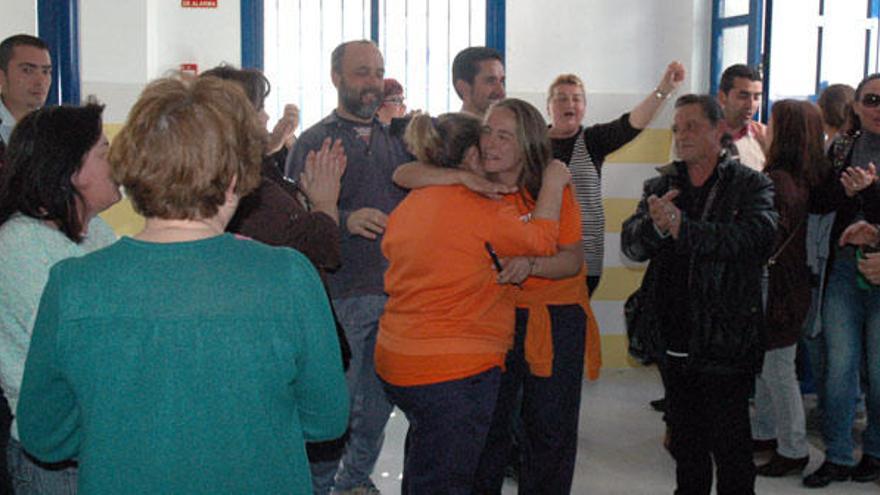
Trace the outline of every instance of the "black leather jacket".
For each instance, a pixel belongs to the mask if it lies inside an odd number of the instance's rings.
[[[769,178],[742,165],[738,161],[721,156],[717,168],[717,179],[707,201],[705,221],[699,218],[682,217],[678,240],[658,234],[649,215],[647,199],[652,194],[660,197],[672,188],[684,189],[690,186],[685,163],[674,162],[658,169],[660,176],[645,181],[643,197],[634,215],[623,223],[622,248],[625,255],[635,261],[650,261],[642,286],[645,298],[642,317],[654,322],[661,321],[659,310],[664,288],[658,274],[665,263],[670,263],[673,256],[689,255],[688,294],[692,333],[689,343],[688,362],[692,370],[717,373],[760,372],[765,346],[765,334],[761,287],[763,265],[772,253],[778,218],[773,201],[773,185]],[[665,345],[659,325],[653,325],[650,350],[661,360],[665,354]]]

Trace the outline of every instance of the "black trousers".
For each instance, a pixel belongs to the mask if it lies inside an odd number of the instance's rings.
[[[710,495],[713,478],[713,459],[717,477],[717,495],[753,495],[756,474],[752,453],[748,401],[755,377],[750,374],[717,374],[690,371],[685,365],[685,359],[670,357],[665,365],[666,393],[668,410],[667,423],[670,429],[671,441],[670,449],[676,461],[676,495]]]
[[[513,349],[508,352],[493,419],[477,473],[475,493],[481,495],[496,495],[501,493],[505,468],[509,460],[511,415],[516,412],[517,397],[522,393],[521,414],[525,440],[522,450],[522,464],[519,475],[518,490],[519,494],[570,494],[576,461],[578,424],[584,361],[586,315],[579,305],[549,306],[554,356],[551,377],[540,377],[530,374],[524,353],[524,343],[528,319],[528,310],[517,308],[516,313],[516,325]]]
[[[12,416],[10,409],[1,388],[0,390],[0,494],[12,494],[13,492],[9,470],[7,462],[7,449],[10,436],[10,431]]]

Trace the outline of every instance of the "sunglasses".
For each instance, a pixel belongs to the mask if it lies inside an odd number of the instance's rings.
[[[880,106],[880,95],[872,93],[868,93],[863,96],[861,100],[861,104],[866,107],[873,108]]]

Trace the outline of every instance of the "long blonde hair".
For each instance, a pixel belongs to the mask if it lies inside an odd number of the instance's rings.
[[[532,199],[537,198],[542,184],[543,171],[552,159],[552,148],[547,131],[547,124],[540,112],[532,105],[526,101],[514,98],[507,98],[496,103],[489,109],[489,113],[498,108],[503,108],[512,112],[515,118],[517,139],[519,143],[522,157],[524,162],[522,170],[517,181],[517,186],[522,190],[528,191]]]

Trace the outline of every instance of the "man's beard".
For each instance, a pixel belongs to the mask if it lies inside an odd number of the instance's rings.
[[[377,88],[365,88],[359,91],[354,90],[345,84],[344,79],[340,85],[340,91],[341,103],[344,109],[350,113],[362,119],[371,119],[381,104],[383,99],[383,91]],[[372,93],[375,96],[370,103],[364,103],[363,97]]]

